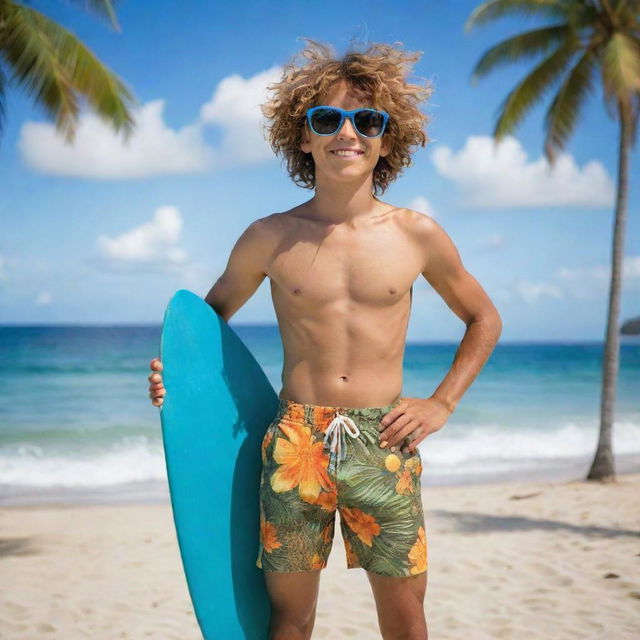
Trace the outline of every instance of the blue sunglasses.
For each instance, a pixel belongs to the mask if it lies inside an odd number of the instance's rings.
[[[364,137],[373,138],[381,136],[384,132],[389,118],[389,114],[381,110],[370,108],[360,108],[348,111],[334,106],[319,105],[307,110],[306,117],[310,128],[316,135],[327,136],[334,135],[342,128],[345,118],[349,118],[356,131]]]

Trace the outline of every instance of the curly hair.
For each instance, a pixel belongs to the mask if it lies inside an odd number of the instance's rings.
[[[430,139],[422,128],[430,119],[419,110],[418,105],[432,94],[432,85],[427,81],[424,86],[408,83],[405,77],[423,52],[403,52],[392,45],[375,43],[362,53],[350,48],[341,59],[336,58],[333,48],[308,38],[301,38],[308,41],[308,45],[300,54],[309,61],[303,66],[296,64],[296,55],[284,65],[281,81],[268,85],[267,90],[274,93],[261,107],[262,112],[270,123],[264,126],[267,132],[268,142],[276,155],[281,155],[286,159],[288,173],[296,185],[310,189],[315,188],[315,165],[312,155],[301,150],[307,109],[315,105],[334,83],[340,80],[346,80],[350,88],[370,101],[371,106],[387,111],[390,117],[383,135],[390,143],[390,151],[387,156],[379,158],[373,172],[374,195],[381,195],[406,166],[411,166],[412,147],[425,146]]]

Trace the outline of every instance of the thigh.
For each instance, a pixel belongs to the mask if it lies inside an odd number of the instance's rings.
[[[318,435],[306,424],[282,418],[273,421],[269,426],[262,442],[262,471],[260,485],[260,543],[256,565],[268,572],[284,572],[288,573],[323,569],[326,565],[332,544],[335,524],[336,494],[335,484],[326,471],[328,457],[322,450],[323,445]]]
[[[264,571],[266,585],[272,608],[272,616],[276,622],[285,621],[301,628],[314,619],[319,590],[320,571],[310,570],[311,571],[286,572]]]
[[[365,446],[352,447],[350,456],[343,462],[338,475],[338,506],[342,531],[347,553],[348,568],[361,567],[378,575],[399,578],[416,576],[427,571],[427,543],[421,492],[421,477],[422,465],[419,451],[409,454],[390,452],[379,447],[376,434],[361,428],[361,438]]]
[[[423,632],[426,625],[424,613],[424,604],[427,582],[427,571],[411,577],[390,577],[367,571],[367,575],[373,591],[379,624],[384,637],[403,637],[400,632],[418,631]],[[395,630],[396,635],[392,635]]]

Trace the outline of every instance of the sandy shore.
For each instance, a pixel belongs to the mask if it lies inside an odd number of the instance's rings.
[[[429,572],[425,609],[431,640],[566,639],[634,640],[640,636],[640,474],[623,474],[612,485],[578,481],[561,483],[511,483],[423,488],[429,555]],[[201,639],[191,607],[181,567],[169,504],[83,506],[61,505],[0,508],[0,637],[15,640],[31,638],[154,639]],[[314,639],[380,639],[374,602],[364,570],[346,570],[340,529],[337,525],[329,566],[322,573]]]

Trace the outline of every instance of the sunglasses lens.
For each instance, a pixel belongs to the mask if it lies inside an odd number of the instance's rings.
[[[384,118],[383,114],[376,110],[370,109],[364,109],[355,114],[354,120],[356,128],[360,134],[366,137],[377,137],[384,131]],[[336,133],[340,125],[341,115],[339,111],[328,107],[324,107],[316,110],[311,117],[311,124],[313,129],[317,134],[324,135],[330,135]]]
[[[384,117],[380,112],[372,110],[364,110],[355,114],[355,118],[354,119],[356,127],[362,136],[373,137],[380,135],[383,129],[384,123]]]
[[[311,123],[314,130],[319,134],[331,134],[336,132],[340,123],[341,117],[339,112],[333,109],[323,108],[315,111],[311,118]]]

